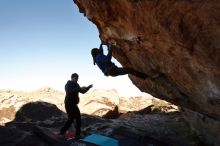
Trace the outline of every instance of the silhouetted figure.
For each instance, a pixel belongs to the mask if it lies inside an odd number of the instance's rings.
[[[76,121],[75,126],[76,134],[75,132],[76,138],[79,137],[80,137],[81,129],[81,118],[80,111],[77,105],[79,102],[79,92],[84,94],[85,93],[91,88],[92,88],[92,84],[87,87],[80,87],[78,83],[77,84],[78,78],[78,74],[74,73],[71,76],[71,80],[68,81],[65,86],[65,90],[66,94],[65,99],[65,107],[68,117],[68,119],[64,126],[62,127],[60,131],[60,135],[64,135],[65,133],[69,128],[74,121],[74,118]]]
[[[142,79],[146,79],[147,75],[141,72],[135,70],[131,68],[128,68],[118,67],[111,61],[112,55],[111,49],[110,51],[108,48],[108,54],[106,55],[103,54],[103,49],[102,45],[104,44],[101,44],[99,48],[94,48],[91,50],[91,54],[93,58],[93,62],[95,66],[97,64],[100,69],[104,74],[106,76],[113,76],[113,77],[121,75],[130,74],[131,74]]]

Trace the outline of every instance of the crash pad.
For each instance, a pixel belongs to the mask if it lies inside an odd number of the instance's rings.
[[[93,143],[99,146],[119,146],[118,142],[119,141],[113,138],[98,134],[93,134],[91,135],[90,135],[86,137],[83,139],[81,140],[88,142]]]

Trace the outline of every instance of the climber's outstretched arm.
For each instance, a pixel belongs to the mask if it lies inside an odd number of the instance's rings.
[[[102,46],[103,44],[101,42],[99,49],[100,52],[103,56],[103,47]]]

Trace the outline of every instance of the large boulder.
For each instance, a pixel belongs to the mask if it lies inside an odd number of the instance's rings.
[[[102,117],[106,117],[106,116],[110,118],[117,117],[118,115],[118,107],[117,107],[119,103],[119,96],[116,90],[106,90],[96,89],[95,91],[94,89],[92,93],[86,94],[82,97],[80,99],[79,107],[81,112],[89,115],[93,115]]]
[[[156,97],[160,98],[185,108],[195,111],[216,121],[218,126],[220,119],[220,68],[219,64],[220,60],[220,1],[218,0],[163,0],[110,0],[106,1],[94,0],[73,0],[78,6],[80,11],[91,21],[96,25],[99,31],[102,42],[110,45],[114,57],[125,67],[131,67],[141,72],[145,73],[150,77],[145,80],[142,80],[131,75],[129,76],[132,81],[141,91],[149,93]],[[209,137],[218,137],[215,132],[208,132]],[[206,127],[200,125],[201,129]]]
[[[159,101],[157,102],[159,103],[163,102],[160,100],[155,98],[148,94],[142,96],[132,97],[119,97],[118,93],[117,91],[113,89],[109,90],[101,89],[96,89],[91,92],[85,94],[81,96],[79,106],[81,113],[102,117],[109,118],[116,118],[121,115],[120,114],[129,112],[138,111],[142,110],[149,106],[153,105],[157,106],[155,101]],[[158,106],[162,107],[161,105]]]

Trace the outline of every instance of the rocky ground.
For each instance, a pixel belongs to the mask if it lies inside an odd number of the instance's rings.
[[[81,95],[81,100],[79,106],[82,113],[82,131],[93,131],[117,138],[124,137],[128,139],[136,139],[143,145],[147,145],[150,141],[154,141],[154,146],[164,145],[175,146],[197,146],[202,145],[197,136],[193,131],[191,131],[189,126],[185,121],[177,107],[169,103],[157,99],[150,96],[142,97],[133,97],[127,98],[119,97],[115,90],[95,90],[85,95]],[[51,88],[43,88],[36,91],[26,93],[21,91],[0,90],[0,124],[1,122],[0,131],[0,146],[43,146],[50,145],[38,137],[34,132],[34,127],[37,125],[42,127],[46,127],[58,132],[61,127],[67,119],[63,103],[64,93],[56,91]],[[71,129],[75,130],[72,126]]]

